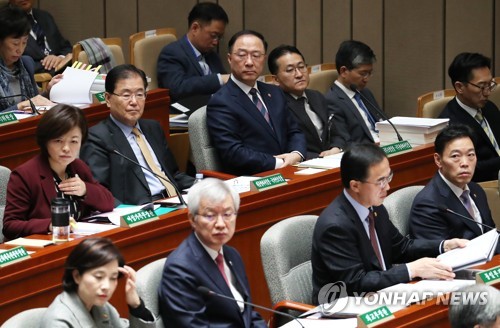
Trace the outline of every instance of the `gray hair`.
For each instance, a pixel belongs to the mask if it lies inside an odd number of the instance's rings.
[[[486,328],[491,327],[496,321],[498,316],[500,316],[500,291],[493,287],[483,284],[477,284],[462,288],[458,292],[467,293],[484,293],[486,297],[486,302],[482,304],[480,303],[481,298],[479,296],[476,302],[467,302],[458,304],[454,303],[450,304],[449,311],[449,320],[452,328],[470,328],[479,325]]]
[[[240,203],[240,198],[238,193],[230,186],[221,180],[213,178],[206,178],[191,187],[188,193],[188,209],[190,214],[193,215],[198,213],[200,203],[202,198],[216,203],[221,202],[229,195],[233,198],[234,209],[237,213]]]

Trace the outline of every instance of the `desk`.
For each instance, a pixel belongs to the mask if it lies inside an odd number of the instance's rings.
[[[36,141],[36,128],[41,116],[36,116],[31,118],[23,119],[18,123],[0,126],[0,143],[2,147],[0,154],[0,165],[13,169],[30,159],[40,151]],[[167,137],[169,134],[169,108],[170,100],[168,90],[164,89],[157,89],[148,93],[145,106],[143,117],[158,120],[163,128]],[[94,104],[81,110],[84,111],[89,127],[94,125],[103,120],[109,116],[109,110],[106,104]]]
[[[319,214],[342,190],[339,169],[330,170],[310,176],[298,176],[293,174],[297,169],[292,167],[275,170],[291,180],[287,185],[262,192],[248,192],[241,195],[241,204],[237,221],[235,235],[229,244],[238,249],[245,263],[254,303],[270,307],[270,300],[262,268],[260,254],[260,239],[264,232],[275,223],[289,217],[304,214]],[[73,241],[62,245],[52,246],[39,250],[29,259],[0,269],[0,323],[16,313],[29,308],[48,306],[55,296],[61,292],[61,280],[65,258],[78,241]],[[121,250],[128,264],[137,269],[152,261],[166,256],[179,245],[191,231],[186,210],[179,210],[163,216],[159,220],[130,229],[120,228],[99,234],[111,238]],[[395,156],[390,158],[391,167],[395,174],[391,184],[392,190],[416,184],[425,184],[434,174],[436,170],[433,158],[433,144],[416,148],[411,152]],[[123,287],[119,286],[111,301],[124,317],[127,311],[123,295]],[[267,318],[269,313],[261,313]]]

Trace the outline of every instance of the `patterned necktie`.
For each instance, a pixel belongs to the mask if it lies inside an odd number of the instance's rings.
[[[474,216],[474,211],[471,203],[470,200],[469,193],[471,192],[468,190],[464,190],[460,197],[461,200],[464,206],[467,210],[473,220],[477,221],[475,215]],[[482,226],[478,224],[478,226],[481,230],[482,232]]]
[[[494,147],[499,156],[500,156],[500,149],[498,144],[495,138],[484,117],[481,110],[478,110],[475,116],[475,118],[480,124],[482,128],[488,137],[490,141]]]
[[[200,65],[203,71],[204,75],[209,75],[211,72],[209,65],[206,62],[203,55],[199,55],[197,58]]]
[[[356,92],[354,96],[354,98],[360,107],[365,113],[371,125],[372,130],[379,132],[375,129],[375,120],[371,113],[366,107],[362,101],[359,93]]]
[[[169,180],[168,178],[161,170],[156,164],[153,159],[152,155],[141,133],[138,129],[134,127],[131,132],[135,135],[137,143],[143,155],[146,162],[150,168],[155,174],[164,178],[159,180],[164,186],[167,192],[170,197],[176,196],[177,194],[174,187],[164,180],[164,179]]]
[[[223,255],[220,253],[219,252],[215,260],[218,267],[218,268],[227,284],[229,285],[229,282],[224,269],[224,262]]]
[[[27,14],[28,18],[31,24],[32,29],[36,37],[36,42],[42,51],[46,52],[45,41],[45,35],[43,30],[41,26],[35,20],[33,15],[31,14]]]
[[[375,229],[375,223],[374,221],[375,219],[373,211],[370,210],[369,213],[368,217],[367,217],[369,225],[369,234],[371,243],[378,260],[382,268],[383,266],[382,262],[383,263],[379,248],[377,242],[376,234]]]
[[[251,94],[253,102],[259,111],[263,116],[268,123],[269,124],[271,125],[269,114],[266,108],[263,104],[261,100],[259,98],[257,94],[257,90],[256,88],[252,88],[249,93]]]

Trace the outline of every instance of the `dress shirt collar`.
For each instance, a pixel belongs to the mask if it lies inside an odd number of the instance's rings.
[[[287,93],[296,100],[297,100],[302,97],[305,98],[305,101],[308,102],[308,99],[306,95],[305,91],[301,94],[303,95],[298,96],[292,93]]]
[[[121,129],[125,136],[129,136],[132,132],[132,130],[134,127],[131,127],[122,123],[116,119],[111,115],[110,116],[111,120]],[[139,122],[137,122],[135,127],[139,130],[140,130],[143,135],[143,132],[141,128],[140,127]]]
[[[245,94],[249,95],[250,90],[253,88],[255,88],[260,94],[260,92],[257,86],[257,82],[255,82],[253,86],[249,86],[242,82],[238,80],[231,74],[231,79]]]
[[[349,202],[354,208],[358,215],[362,223],[365,224],[365,220],[367,217],[369,213],[369,209],[365,207],[358,202],[348,193],[346,189],[344,189],[343,192]]]
[[[354,98],[355,94],[356,94],[355,92],[345,87],[342,83],[337,80],[336,79],[334,83],[351,99]]]
[[[451,182],[445,178],[443,174],[439,171],[438,172],[439,174],[443,180],[457,197],[460,198],[464,190],[469,190],[469,188],[467,184],[466,184],[464,189],[462,189]]]
[[[204,244],[196,233],[195,231],[194,233],[195,235],[198,240],[203,247],[207,252],[211,258],[215,261],[216,258],[218,255],[220,253]],[[221,247],[220,252],[223,256],[223,247]]]
[[[478,111],[479,110],[466,105],[463,102],[462,103],[458,97],[455,97],[456,100],[460,107],[461,107],[474,118],[475,118],[476,115]]]

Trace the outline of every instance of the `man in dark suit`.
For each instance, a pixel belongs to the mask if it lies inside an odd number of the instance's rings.
[[[442,112],[439,118],[450,118],[450,124],[460,123],[469,126],[473,132],[473,138],[477,159],[477,167],[472,181],[478,182],[498,179],[498,175],[500,168],[500,111],[494,103],[487,99],[496,86],[491,71],[491,62],[489,58],[477,53],[461,53],[455,57],[448,70],[448,74],[457,93],[456,97],[449,102]]]
[[[268,57],[268,66],[270,71],[279,87],[284,90],[289,109],[298,123],[301,130],[305,135],[307,143],[307,158],[311,158],[322,157],[339,153],[340,149],[331,144],[335,136],[335,129],[333,126],[333,114],[329,114],[324,96],[320,92],[311,89],[307,89],[309,82],[309,75],[304,57],[296,47],[288,45],[281,45],[271,51]]]
[[[54,76],[56,69],[62,68],[72,60],[72,46],[69,41],[62,36],[54,19],[50,13],[39,9],[33,8],[33,0],[9,0],[10,4],[20,7],[27,14],[32,26],[32,30],[29,36],[27,46],[24,51],[23,55],[31,56],[35,62],[35,73],[40,73],[47,72]]]
[[[249,285],[242,259],[237,250],[227,245],[234,233],[240,200],[237,192],[220,180],[209,178],[194,185],[190,190],[188,196],[188,215],[193,231],[166,260],[159,290],[160,312],[166,327],[267,327],[267,325],[253,308],[240,302],[229,300],[212,295],[204,295],[197,288],[203,286],[216,293],[242,301],[251,302]]]
[[[137,205],[176,195],[171,185],[163,180],[167,179],[181,189],[190,187],[195,179],[179,171],[174,157],[169,149],[163,130],[158,122],[153,120],[141,119],[145,104],[147,84],[146,77],[143,71],[132,65],[118,65],[107,74],[105,85],[106,93],[106,101],[111,113],[110,117],[89,129],[89,136],[87,142],[82,146],[81,157],[89,165],[95,178],[110,190],[115,198],[115,206],[121,203]],[[113,153],[112,150],[116,150],[160,175],[163,179]]]
[[[375,105],[380,112],[380,109],[372,93],[366,86],[373,71],[373,65],[376,59],[375,55],[370,47],[359,41],[350,40],[342,42],[337,52],[335,60],[338,73],[338,77],[334,84],[325,96],[327,101],[328,108],[334,116],[333,118],[338,136],[334,138],[332,142],[333,146],[342,149],[354,142],[379,142],[378,132],[375,128],[375,123],[382,119],[373,107]],[[356,88],[364,97],[362,97],[352,90],[352,87]]]
[[[441,263],[435,258],[421,257],[426,256],[434,257],[442,251],[465,246],[466,241],[462,239],[442,240],[413,240],[401,235],[389,219],[387,211],[382,204],[393,176],[388,160],[382,149],[371,143],[351,145],[343,155],[341,162],[341,178],[345,189],[321,214],[314,229],[312,251],[313,285],[313,301],[319,303],[332,302],[324,297],[326,293],[320,290],[327,284],[340,281],[345,283],[347,294],[373,292],[398,283],[405,283],[417,277],[435,279],[452,279],[454,275],[452,268]]]
[[[409,225],[411,238],[424,239],[440,239],[457,238],[472,239],[491,229],[477,225],[474,221],[495,227],[488,204],[485,192],[480,186],[471,181],[475,168],[477,159],[470,129],[466,126],[459,124],[447,127],[436,137],[434,158],[439,170],[423,190],[418,193],[413,202]],[[469,217],[470,221],[440,210],[436,204],[442,205],[464,216]]]
[[[224,172],[237,175],[249,175],[298,163],[306,156],[306,141],[296,122],[288,111],[285,97],[283,91],[276,86],[256,81],[263,71],[267,44],[260,33],[248,29],[237,33],[230,39],[228,59],[231,69],[231,77],[227,84],[211,97],[207,106],[207,125],[215,147],[220,156]]]
[[[202,95],[210,95],[217,91],[227,81],[228,77],[216,50],[223,35],[228,21],[228,17],[223,8],[214,3],[202,2],[194,6],[188,17],[189,31],[179,40],[164,47],[159,55],[157,67],[158,81],[160,87],[169,88],[172,104],[184,98]]]

